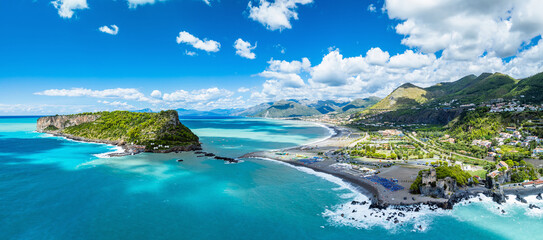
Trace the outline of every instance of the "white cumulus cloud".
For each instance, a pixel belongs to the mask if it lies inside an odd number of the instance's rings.
[[[416,53],[411,50],[407,50],[403,53],[390,57],[389,66],[393,68],[419,68],[430,65],[436,60],[435,56],[432,54],[428,54]]]
[[[369,49],[365,56],[344,57],[337,48],[324,56],[319,63],[299,72],[299,67],[289,68],[288,61],[271,60],[267,69],[258,75],[265,78],[260,91],[254,91],[249,102],[260,102],[294,98],[299,99],[319,100],[328,99],[350,99],[373,96],[384,97],[401,84],[409,82],[422,87],[427,87],[440,82],[454,81],[470,74],[478,75],[484,72],[501,72],[518,79],[527,77],[543,71],[543,39],[536,44],[521,51],[510,61],[506,61],[496,56],[488,55],[477,57],[468,61],[450,59],[443,56],[438,58],[433,54],[426,54],[407,50],[403,53],[388,57],[388,53],[378,48]],[[309,76],[302,74],[309,71]],[[280,68],[282,62],[285,67]]]
[[[130,9],[131,8],[135,8],[139,6],[140,5],[144,5],[148,4],[151,5],[157,2],[163,2],[167,0],[127,0]],[[210,6],[211,4],[211,0],[202,0],[204,3]]]
[[[543,34],[543,15],[541,11],[543,7],[543,0],[521,0],[517,1],[505,0],[437,0],[433,1],[417,0],[386,0],[385,7],[390,18],[402,20],[395,28],[397,33],[405,36],[402,43],[410,47],[416,47],[426,53],[432,53],[442,50],[444,58],[459,60],[471,60],[483,55],[494,55],[501,58],[514,56],[522,45]]]
[[[334,50],[324,56],[321,63],[313,68],[311,72],[312,81],[316,83],[320,83],[332,86],[336,86],[343,85],[347,82],[348,78],[352,77],[353,75],[361,72],[367,65],[363,57],[359,56],[357,57],[343,58],[343,54],[340,54],[339,50]]]
[[[110,105],[115,107],[117,109],[121,109],[126,110],[135,109],[135,107],[134,106],[129,104],[125,102],[115,101],[111,102],[104,100],[100,100],[97,102],[104,104]]]
[[[373,4],[369,4],[367,10],[371,12],[376,12],[376,8]]]
[[[389,59],[390,56],[388,52],[384,51],[377,47],[378,48],[372,48],[366,52],[366,60],[369,64],[378,65],[383,65],[387,63]]]
[[[295,60],[290,62],[283,60],[274,60],[272,59],[268,61],[269,67],[268,65],[268,70],[276,72],[291,73],[298,73],[303,70],[304,70],[308,71],[311,66],[311,64],[308,58],[302,58],[302,61],[297,61]]]
[[[218,52],[220,48],[220,43],[216,41],[212,40],[208,40],[206,39],[202,40],[185,31],[181,31],[176,39],[177,43],[179,44],[184,43],[190,45],[195,48],[198,49],[203,50],[207,52]]]
[[[251,90],[250,89],[245,87],[240,87],[237,91],[241,93],[247,92]]]
[[[195,52],[186,50],[185,53],[185,55],[190,56],[195,56],[198,54]]]
[[[112,35],[117,35],[119,30],[118,26],[114,25],[109,25],[111,26],[103,26],[99,28],[99,31]]]
[[[250,15],[249,14],[249,18],[259,22],[271,30],[275,30],[292,29],[291,22],[290,24],[291,19],[297,20],[298,16],[297,9],[298,5],[303,5],[308,4],[313,2],[313,0],[275,0],[274,2],[270,2],[266,0],[260,0],[259,5],[253,6],[252,2],[249,2],[248,6]]]
[[[234,47],[236,50],[236,54],[242,57],[249,59],[255,59],[256,57],[255,53],[251,52],[253,50],[256,48],[256,42],[254,46],[251,45],[251,43],[245,41],[240,38],[238,38],[235,42]]]
[[[157,90],[153,90],[151,94],[151,97],[156,98],[161,98],[162,96],[162,95],[161,91]]]
[[[163,100],[167,101],[176,102],[185,102],[189,103],[200,102],[206,102],[217,99],[223,97],[229,97],[234,94],[230,91],[225,89],[221,89],[214,87],[215,88],[202,89],[190,91],[182,90],[178,90],[174,92],[170,93],[163,93]]]
[[[74,10],[86,9],[88,8],[87,1],[85,0],[56,0],[51,2],[53,5],[58,11],[58,13],[61,17],[66,18],[70,18],[74,15]]]
[[[120,98],[128,100],[143,101],[152,101],[150,99],[136,89],[132,88],[120,88],[100,90],[95,90],[83,88],[74,88],[70,89],[51,89],[39,92],[34,93],[35,95],[52,96],[75,97],[82,97],[105,98]]]

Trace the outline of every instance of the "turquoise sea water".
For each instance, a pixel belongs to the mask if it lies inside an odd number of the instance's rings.
[[[34,132],[36,118],[0,118],[0,239],[283,239],[521,239],[543,239],[543,210],[529,210],[527,205],[511,200],[501,207],[484,198],[457,207],[452,211],[430,211],[424,209],[417,213],[405,213],[402,224],[393,224],[375,215],[396,212],[392,210],[378,211],[348,204],[353,200],[366,200],[365,196],[352,191],[349,186],[333,177],[267,160],[248,159],[238,164],[226,164],[222,161],[195,157],[192,153],[168,154],[145,154],[115,158],[100,158],[100,153],[115,151],[112,146],[76,142]],[[205,150],[225,156],[236,157],[248,152],[293,146],[314,141],[328,136],[328,130],[308,123],[254,119],[193,119],[181,121],[200,135]],[[529,201],[543,208],[543,202],[530,197]],[[174,161],[180,158],[186,160],[180,164]]]

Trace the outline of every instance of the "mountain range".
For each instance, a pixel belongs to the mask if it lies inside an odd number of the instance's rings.
[[[215,109],[207,111],[202,111],[191,109],[182,109],[184,108],[175,109],[181,118],[202,117],[223,117],[230,116],[253,117],[283,118],[294,117],[311,116],[325,114],[352,114],[363,110],[377,103],[380,99],[376,97],[370,97],[368,98],[362,98],[351,101],[321,100],[313,101],[305,99],[299,100],[294,99],[282,100],[274,102],[267,102],[245,109]],[[146,108],[139,110],[135,110],[132,112],[154,112],[150,109]]]
[[[483,73],[479,76],[473,75],[468,75],[456,81],[441,83],[425,88],[419,87],[409,83],[403,84],[373,106],[357,114],[354,118],[359,118],[364,121],[379,122],[414,123],[441,124],[446,124],[463,112],[463,107],[473,106],[482,103],[500,99],[508,100],[512,99],[516,99],[522,103],[532,103],[541,104],[543,101],[543,72],[524,79],[515,79],[507,75],[499,73]]]
[[[361,111],[377,103],[380,99],[376,97],[371,97],[367,98],[361,98],[350,101],[320,100],[316,101],[291,99],[265,103],[249,108],[234,115],[237,116],[260,117],[278,118],[291,117],[311,116],[325,114],[349,114]]]
[[[408,83],[402,85],[369,109],[376,111],[382,110],[385,111],[425,107],[431,107],[454,104],[458,105],[467,104],[477,104],[499,98],[510,99],[515,98],[527,102],[542,102],[543,96],[543,72],[530,77],[518,80],[504,74],[498,73],[483,73],[479,76],[469,75],[453,82],[439,83],[430,87],[424,88]]]

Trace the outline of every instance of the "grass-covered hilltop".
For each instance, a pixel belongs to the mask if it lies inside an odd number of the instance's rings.
[[[201,149],[198,137],[188,128],[179,121],[178,113],[174,109],[157,113],[149,113],[122,111],[88,113],[84,113],[69,115],[61,115],[42,117],[37,120],[37,132],[44,132],[67,137],[73,139],[85,141],[105,143],[122,146],[130,152],[160,152],[185,151]]]

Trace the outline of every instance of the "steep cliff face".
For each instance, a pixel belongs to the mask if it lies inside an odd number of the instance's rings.
[[[485,186],[490,189],[498,188],[501,184],[503,184],[507,182],[511,182],[511,171],[509,170],[505,170],[507,171],[501,172],[495,176],[491,176],[487,175],[486,179],[486,183]]]
[[[68,127],[79,125],[83,123],[92,122],[97,120],[101,115],[58,115],[56,116],[48,116],[39,118],[37,122],[37,132],[50,132],[61,131]]]

